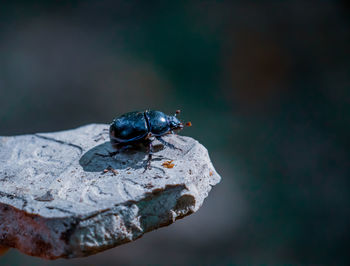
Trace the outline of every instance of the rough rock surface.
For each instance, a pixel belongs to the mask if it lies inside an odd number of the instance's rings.
[[[168,135],[163,138],[180,149],[169,149],[155,140],[155,152],[151,170],[144,171],[147,154],[145,148],[140,147],[122,152],[112,157],[102,157],[97,154],[106,154],[113,150],[105,134],[105,138],[97,136],[109,125],[92,124],[75,129],[59,132],[9,137],[0,137],[0,245],[16,248],[27,254],[52,259],[63,257],[68,258],[86,256],[137,239],[147,232],[169,224],[178,219],[197,211],[213,186],[220,181],[220,177],[215,170],[204,147],[192,138],[176,135]],[[165,167],[168,160],[174,160],[169,164],[170,168]]]

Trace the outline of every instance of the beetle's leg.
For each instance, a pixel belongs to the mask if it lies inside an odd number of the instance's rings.
[[[144,172],[148,169],[151,169],[151,164],[153,153],[153,147],[152,142],[151,140],[148,144],[148,156]]]
[[[150,132],[149,132],[144,139],[146,141],[147,140],[151,140],[149,139],[153,138],[153,134]]]
[[[157,136],[157,138],[156,136],[157,140],[159,140],[163,145],[168,147],[172,149],[176,149],[182,151],[182,149],[176,147],[172,144],[168,142],[167,143],[164,139],[163,140],[161,136]]]
[[[104,127],[103,131],[94,137],[94,141],[97,142],[102,139],[103,140],[105,140],[104,136],[106,133],[107,135],[109,130],[105,128]]]

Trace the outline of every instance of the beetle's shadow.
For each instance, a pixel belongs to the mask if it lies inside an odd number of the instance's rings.
[[[107,141],[91,149],[84,153],[82,157],[80,158],[79,163],[83,168],[84,171],[91,172],[99,172],[103,171],[109,167],[117,170],[130,169],[136,170],[139,169],[145,169],[147,162],[148,152],[147,148],[143,145],[133,146],[125,150],[119,152],[113,156],[109,156],[109,152],[115,152],[111,145],[109,141]],[[164,149],[163,145],[159,144],[153,146],[153,151],[157,152]],[[154,154],[152,161],[159,161],[166,158],[160,155]]]

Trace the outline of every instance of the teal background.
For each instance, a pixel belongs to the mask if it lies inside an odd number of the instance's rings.
[[[2,1],[0,9],[0,135],[13,135],[69,129],[89,123],[108,123],[116,116],[128,111],[152,108],[171,114],[177,109],[182,109],[181,119],[193,122],[193,127],[185,129],[181,134],[194,137],[207,147],[216,169],[222,175],[222,182],[214,188],[201,209],[196,213],[169,226],[147,234],[137,241],[82,259],[48,261],[28,256],[12,250],[0,258],[0,265],[214,265],[269,263],[301,263],[348,264],[349,228],[349,145],[350,29],[349,4],[345,1],[194,1],[82,1],[34,1],[18,2]]]

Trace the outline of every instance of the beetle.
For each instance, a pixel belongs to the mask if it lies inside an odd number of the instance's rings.
[[[180,109],[176,111],[175,115],[167,115],[161,111],[153,110],[146,110],[144,111],[135,111],[126,113],[114,119],[110,125],[109,130],[109,135],[111,144],[117,151],[109,153],[109,156],[113,156],[122,150],[140,143],[145,144],[148,148],[148,157],[145,169],[150,169],[153,151],[152,141],[156,138],[158,140],[164,145],[173,149],[179,149],[166,141],[161,137],[167,134],[171,134],[178,130],[182,130],[186,126],[191,126],[191,122],[187,122],[185,125],[175,116],[180,113]]]

